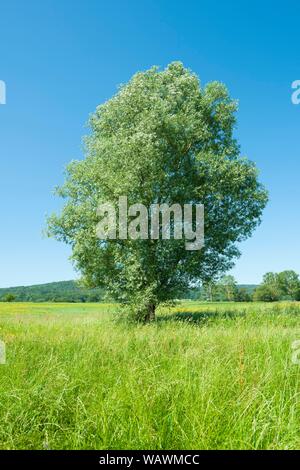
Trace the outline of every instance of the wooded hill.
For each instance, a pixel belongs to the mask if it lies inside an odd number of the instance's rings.
[[[79,286],[78,282],[72,280],[29,286],[22,286],[7,288],[0,288],[0,301],[38,302],[98,302],[104,300],[105,291],[101,288],[91,289],[84,288]],[[188,299],[199,300],[201,299],[201,289],[188,291],[183,297]],[[242,285],[238,287],[246,289],[249,293],[251,295],[256,286],[254,285]]]

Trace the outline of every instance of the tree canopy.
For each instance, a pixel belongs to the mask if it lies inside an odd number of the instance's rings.
[[[254,293],[254,300],[259,301],[265,301],[269,302],[281,300],[300,300],[300,284],[299,275],[295,271],[291,270],[285,270],[285,271],[278,273],[269,272],[265,274],[263,278],[263,282],[257,288]]]
[[[131,305],[137,319],[148,320],[153,318],[156,305],[176,298],[191,285],[209,280],[230,268],[239,253],[237,243],[249,237],[258,224],[267,201],[266,191],[259,182],[255,165],[240,154],[239,146],[233,135],[236,119],[237,102],[231,99],[225,85],[216,81],[202,87],[197,76],[177,61],[161,71],[156,66],[145,72],[138,73],[108,101],[98,107],[90,119],[91,134],[85,139],[86,155],[84,160],[71,162],[67,169],[65,184],[56,192],[66,200],[62,213],[49,219],[49,234],[71,245],[73,262],[89,286],[95,287],[102,286],[117,300]],[[98,204],[109,202],[116,205],[120,196],[128,197],[128,204],[141,203],[148,207],[154,202],[172,204],[205,204],[205,247],[197,251],[185,250],[185,240],[137,239],[98,240],[95,229],[99,220],[97,210]]]

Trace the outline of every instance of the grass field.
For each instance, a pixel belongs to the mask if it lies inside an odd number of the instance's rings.
[[[0,304],[0,339],[6,343],[7,363],[0,366],[0,449],[293,449],[300,448],[300,366],[292,363],[292,342],[300,338],[300,304],[204,304],[187,302],[169,310],[162,310],[155,324],[144,326],[124,326],[113,321],[114,304]]]

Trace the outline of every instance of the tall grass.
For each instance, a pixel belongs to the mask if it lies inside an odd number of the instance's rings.
[[[0,367],[0,449],[291,449],[300,448],[300,414],[299,401],[300,367],[292,363],[291,343],[300,337],[300,306],[296,304],[263,305],[259,304],[200,304],[189,302],[169,310],[161,310],[156,323],[145,326],[126,326],[112,321],[114,305],[42,304],[0,304],[0,337],[7,345],[7,364]]]

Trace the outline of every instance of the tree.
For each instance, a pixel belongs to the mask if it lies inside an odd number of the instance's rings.
[[[238,287],[234,276],[230,275],[224,275],[217,281],[211,281],[203,284],[201,288],[201,293],[200,297],[202,300],[211,301],[248,302],[252,301],[252,297],[246,288]]]
[[[280,290],[282,298],[287,298],[293,300],[300,300],[300,284],[299,275],[295,271],[291,270],[287,270],[278,274],[277,277],[278,286]]]
[[[254,301],[271,302],[278,301],[280,298],[278,291],[269,286],[262,284],[255,289],[253,296]]]
[[[202,89],[197,76],[176,61],[160,72],[155,66],[146,72],[138,73],[111,99],[97,108],[90,120],[91,133],[86,139],[86,159],[73,162],[68,166],[65,184],[56,192],[67,201],[60,215],[53,215],[49,220],[49,234],[71,245],[73,262],[89,286],[104,286],[113,298],[131,306],[137,319],[148,321],[154,318],[156,307],[177,297],[189,287],[200,281],[205,282],[228,270],[239,253],[236,243],[249,237],[259,222],[267,200],[266,191],[258,181],[256,167],[252,162],[240,156],[239,147],[233,136],[237,103],[230,99],[226,86],[217,82],[210,83]],[[148,208],[152,203],[205,204],[205,246],[202,250],[190,251],[185,249],[185,240],[120,239],[100,241],[95,234],[95,228],[99,220],[97,209],[101,203],[111,202],[116,208],[119,198],[127,195],[129,205],[142,202]]]
[[[279,287],[278,282],[278,278],[276,273],[268,272],[263,276],[263,280],[262,284],[257,287],[254,292],[254,301],[263,301],[268,302],[279,301],[281,293]]]
[[[230,301],[234,301],[236,296],[237,290],[236,280],[235,280],[234,276],[230,275],[223,275],[218,284],[221,292],[225,300]]]
[[[300,284],[299,275],[295,272],[291,270],[287,270],[279,273],[275,273],[269,272],[264,275],[262,284],[256,289],[254,295],[254,299],[258,301],[275,301],[287,299],[292,300],[300,300]]]
[[[219,299],[219,291],[218,287],[217,282],[212,279],[207,281],[203,283],[201,290],[201,300],[207,301],[211,302],[220,300]]]
[[[237,287],[235,295],[235,301],[240,302],[252,302],[253,299],[251,294],[246,288],[242,287]]]

